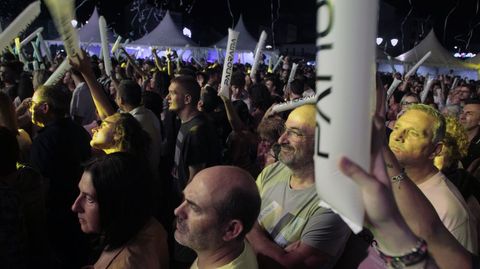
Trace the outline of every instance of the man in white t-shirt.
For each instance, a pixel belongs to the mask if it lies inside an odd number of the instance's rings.
[[[429,106],[421,104],[415,104],[408,107],[405,113],[397,120],[390,136],[389,145],[391,149],[409,177],[420,189],[432,204],[443,223],[456,239],[467,249],[473,253],[477,252],[476,227],[468,210],[465,202],[458,190],[434,165],[433,160],[442,150],[442,140],[445,134],[445,119],[437,110]]]

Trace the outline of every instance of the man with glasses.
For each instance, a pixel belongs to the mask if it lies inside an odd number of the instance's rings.
[[[316,110],[314,105],[304,105],[292,111],[287,119],[284,132],[280,137],[278,141],[281,147],[279,157],[280,161],[266,167],[257,178],[257,184],[262,200],[261,210],[257,221],[247,238],[257,254],[260,268],[331,268],[341,254],[350,233],[349,229],[339,216],[328,209],[319,206],[319,198],[316,192],[313,154],[314,156],[315,122]]]
[[[55,87],[41,86],[35,91],[30,103],[30,110],[33,123],[41,128],[32,143],[30,154],[30,164],[40,172],[44,178],[48,179],[48,186],[46,200],[48,234],[55,261],[54,268],[77,268],[87,263],[88,244],[87,240],[78,227],[78,221],[75,215],[70,211],[70,203],[75,200],[77,192],[77,185],[82,173],[81,164],[90,158],[90,138],[88,134],[81,126],[77,124],[68,116],[70,99],[67,92]]]

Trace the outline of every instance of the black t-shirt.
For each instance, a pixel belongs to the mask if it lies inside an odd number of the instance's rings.
[[[59,263],[64,264],[71,268],[80,267],[86,263],[89,248],[86,236],[80,230],[76,214],[71,211],[71,206],[79,192],[78,186],[83,170],[81,164],[88,160],[91,154],[90,137],[84,128],[74,122],[69,118],[62,118],[41,129],[33,140],[30,153],[30,164],[35,168],[49,181],[46,201],[48,234],[51,246]]]
[[[183,191],[189,179],[189,166],[204,164],[206,168],[220,163],[221,153],[221,149],[218,136],[213,125],[203,114],[199,114],[189,121],[182,124],[178,133],[175,149],[174,162],[172,173],[175,182],[176,190],[179,192]]]
[[[475,159],[480,158],[480,133],[478,133],[472,140],[470,143],[468,150],[467,156],[462,159],[461,162],[464,168],[467,169],[468,169],[469,166]]]

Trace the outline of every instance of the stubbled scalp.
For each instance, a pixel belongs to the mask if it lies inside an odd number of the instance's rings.
[[[297,108],[293,110],[290,114],[288,118],[293,120],[297,120],[305,123],[308,127],[315,128],[316,122],[316,109],[314,104],[307,104],[309,105],[304,105]]]

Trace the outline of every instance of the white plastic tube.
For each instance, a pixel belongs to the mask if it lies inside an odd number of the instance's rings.
[[[262,31],[258,42],[256,51],[254,57],[254,62],[250,73],[250,77],[253,78],[254,78],[257,72],[258,67],[260,63],[260,61],[265,43],[266,42],[267,34],[265,31]]]
[[[68,58],[65,58],[64,60],[57,68],[54,72],[48,79],[44,84],[46,86],[50,86],[54,85],[60,81],[63,77],[66,72],[71,69],[71,67],[68,61]]]
[[[392,83],[387,91],[387,99],[385,100],[389,100],[391,96],[392,96],[394,92],[397,89],[398,85],[403,81],[396,78],[394,78],[394,81],[393,79]]]
[[[418,68],[419,67],[431,56],[431,51],[429,51],[409,70],[405,76],[405,78],[406,78],[412,75]]]
[[[432,76],[428,76],[427,74],[426,83],[425,81],[423,89],[420,95],[421,103],[425,103],[426,98],[430,90],[434,80],[434,77]]]
[[[103,59],[105,71],[106,75],[109,76],[112,74],[112,65],[110,56],[109,43],[107,32],[107,26],[105,18],[101,15],[99,18],[99,28],[101,39],[101,43]]]
[[[338,171],[338,161],[341,156],[346,156],[369,172],[370,166],[371,125],[373,108],[371,96],[375,96],[375,40],[377,36],[378,0],[365,0],[361,1],[341,0],[332,1],[316,0],[316,6],[317,22],[316,91],[320,94],[316,103],[316,134],[314,154],[315,174],[315,181],[319,198],[323,201],[322,205],[331,207],[351,228],[356,233],[362,230],[364,221],[364,210],[362,196],[357,184]]]
[[[318,94],[314,96],[305,97],[289,101],[283,103],[277,104],[272,107],[272,112],[278,113],[281,112],[292,110],[300,106],[307,104],[315,104],[317,99],[319,95]]]
[[[73,56],[80,52],[80,48],[78,36],[77,32],[72,26],[71,22],[75,17],[75,12],[74,8],[75,0],[45,0],[45,4],[46,4],[49,10],[55,25],[62,38],[64,42],[64,46],[68,56]]]
[[[220,89],[218,95],[230,98],[229,91],[230,84],[233,71],[234,57],[235,52],[239,34],[240,33],[229,28],[228,31],[228,39],[226,51],[226,55],[224,60],[222,76],[220,85]]]
[[[275,72],[277,68],[280,64],[281,63],[283,62],[283,56],[280,56],[275,64],[273,68],[272,73],[276,73]]]

